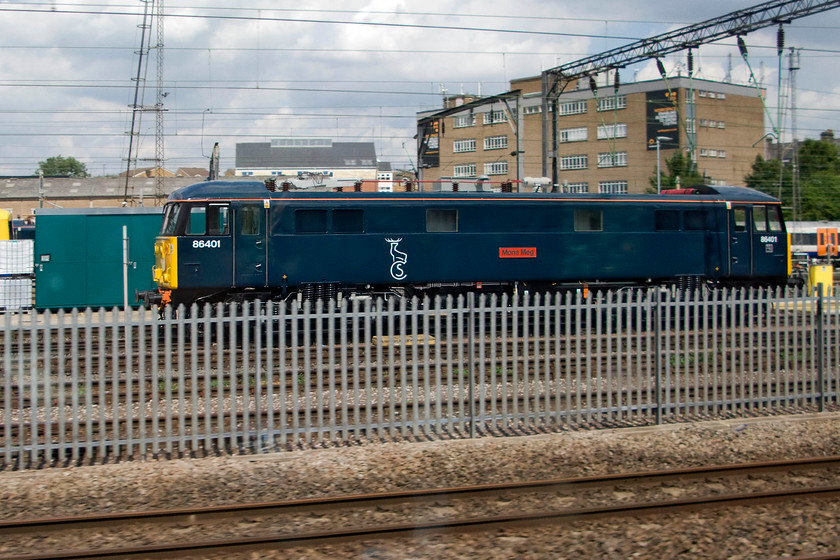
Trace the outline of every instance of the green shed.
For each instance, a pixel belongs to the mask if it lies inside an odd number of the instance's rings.
[[[123,307],[124,293],[128,294],[128,305],[137,305],[134,300],[135,290],[153,290],[152,271],[154,263],[154,243],[162,222],[162,208],[129,208],[49,209],[37,209],[34,250],[35,272],[35,307],[39,309],[102,307]],[[127,269],[124,265],[124,250],[127,250]]]

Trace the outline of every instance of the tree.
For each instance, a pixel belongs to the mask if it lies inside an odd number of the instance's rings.
[[[698,173],[690,157],[680,151],[676,151],[671,157],[664,160],[664,169],[661,169],[661,188],[677,188],[681,187],[686,188],[693,185],[704,184],[704,177]],[[650,179],[650,183],[654,190],[657,185],[656,169]]]
[[[759,154],[753,163],[751,173],[745,177],[746,186],[752,188],[781,199],[785,208],[792,208],[792,171],[789,165],[784,165],[777,159],[766,160]]]
[[[799,176],[802,181],[807,181],[811,176],[822,172],[826,172],[834,174],[840,174],[840,156],[838,156],[838,148],[833,142],[822,140],[806,139],[800,146],[798,152]]]
[[[78,177],[83,178],[89,176],[85,165],[72,157],[63,157],[60,155],[47,158],[48,159],[39,163],[38,171],[43,173],[44,176],[65,177]]]

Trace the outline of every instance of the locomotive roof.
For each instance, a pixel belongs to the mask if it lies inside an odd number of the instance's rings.
[[[178,189],[172,192],[167,200],[205,200],[209,199],[232,200],[296,199],[313,200],[325,198],[348,198],[384,200],[384,199],[407,200],[422,198],[428,200],[451,200],[455,198],[466,200],[514,200],[532,199],[620,201],[651,201],[675,200],[689,201],[694,200],[732,202],[779,203],[778,199],[759,191],[745,187],[729,186],[704,186],[696,187],[693,194],[615,194],[593,193],[522,193],[476,192],[403,192],[399,191],[391,193],[367,192],[333,192],[302,190],[278,191],[269,191],[263,181],[206,181]]]

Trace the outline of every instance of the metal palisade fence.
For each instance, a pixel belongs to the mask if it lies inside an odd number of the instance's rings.
[[[372,441],[459,438],[640,425],[714,418],[824,410],[838,403],[840,304],[833,296],[819,296],[796,290],[703,290],[693,293],[655,289],[592,293],[522,294],[515,297],[471,294],[420,300],[400,298],[204,306],[165,312],[160,319],[153,310],[79,310],[0,315],[0,346],[4,350],[0,391],[0,463],[6,470],[109,460],[229,453],[258,453]]]

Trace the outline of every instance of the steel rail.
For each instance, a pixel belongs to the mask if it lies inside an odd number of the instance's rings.
[[[283,509],[284,513],[327,508],[331,510],[360,506],[373,507],[410,501],[431,501],[441,497],[476,497],[514,492],[547,491],[558,488],[571,489],[630,482],[645,482],[775,472],[799,469],[831,468],[840,465],[840,455],[799,459],[612,474],[596,476],[437,489],[378,493],[260,503],[95,515],[0,521],[0,535],[4,534],[112,526],[141,521],[180,521],[195,524],[214,518],[276,512]],[[421,533],[474,530],[497,526],[521,526],[549,522],[566,522],[631,514],[655,513],[772,502],[804,497],[840,496],[840,485],[811,488],[788,489],[751,493],[603,506],[478,517],[372,527],[360,527],[331,531],[319,531],[290,535],[267,535],[186,543],[166,543],[108,549],[57,551],[3,557],[12,560],[121,557],[156,554],[169,554],[273,545],[285,547],[338,540],[415,535]]]

